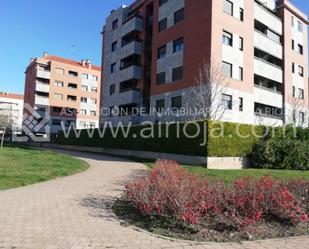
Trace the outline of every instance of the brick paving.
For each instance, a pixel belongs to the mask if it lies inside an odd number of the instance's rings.
[[[240,244],[206,243],[199,244],[180,241],[174,241],[154,236],[146,232],[138,231],[131,227],[123,226],[111,210],[111,206],[116,197],[122,193],[124,184],[131,178],[144,172],[144,165],[117,158],[92,154],[63,151],[57,151],[79,157],[88,162],[90,166],[88,170],[76,175],[33,185],[4,191],[0,191],[0,248],[11,249],[27,248],[32,249],[92,249],[115,248],[187,248],[198,249],[202,248],[217,249],[290,249],[309,248],[309,236],[286,239],[282,239],[259,242],[251,242]]]

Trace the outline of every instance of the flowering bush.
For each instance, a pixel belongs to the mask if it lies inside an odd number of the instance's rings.
[[[214,224],[235,229],[239,229],[262,220],[274,219],[295,224],[302,222],[307,221],[308,205],[308,183],[300,181],[291,181],[288,183],[279,182],[267,177],[263,177],[259,179],[245,177],[235,180],[231,186],[227,186],[222,182],[218,180],[214,181],[190,173],[181,167],[175,161],[167,161],[161,160],[156,162],[155,167],[145,176],[139,178],[126,186],[126,194],[128,198],[141,213],[150,216],[157,216],[173,218],[181,222],[188,223],[195,225],[210,224]],[[303,190],[305,185],[307,186],[307,191]]]

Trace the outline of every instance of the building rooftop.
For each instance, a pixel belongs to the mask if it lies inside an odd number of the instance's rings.
[[[11,93],[1,92],[0,93],[0,97],[5,98],[17,99],[22,100],[24,99],[24,95]]]

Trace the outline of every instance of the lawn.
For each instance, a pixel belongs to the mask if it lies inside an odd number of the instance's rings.
[[[231,170],[211,170],[204,167],[187,165],[181,165],[186,169],[192,173],[210,177],[211,178],[219,178],[227,183],[237,178],[248,176],[253,177],[257,177],[268,176],[277,179],[287,180],[292,178],[297,179],[302,178],[300,179],[309,180],[309,171],[289,170],[282,170],[260,169],[253,169]],[[132,157],[131,159],[144,164],[151,169],[153,167],[155,162],[154,160],[146,159],[134,158]]]
[[[88,165],[82,161],[69,156],[58,154],[51,152],[28,148],[12,147],[6,147],[0,150],[0,190],[3,190],[32,184],[70,175],[80,172],[88,168]]]

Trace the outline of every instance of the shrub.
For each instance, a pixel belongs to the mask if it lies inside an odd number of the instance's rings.
[[[158,161],[153,169],[149,173],[126,186],[126,193],[127,197],[142,214],[155,217],[167,217],[175,219],[180,222],[187,223],[194,225],[211,224],[217,227],[223,227],[231,229],[240,229],[254,223],[271,218],[281,222],[284,221],[292,224],[296,224],[307,220],[307,216],[302,198],[302,193],[299,192],[302,185],[296,181],[288,184],[282,182],[278,182],[266,177],[260,179],[246,178],[242,178],[235,181],[230,187],[218,180],[211,182],[206,178],[202,178],[188,172],[173,161]]]
[[[309,141],[303,141],[292,139],[278,139],[272,138],[265,141],[262,141],[255,145],[254,144],[253,150],[250,156],[251,161],[255,167],[260,168],[285,169],[302,170],[309,170]]]

